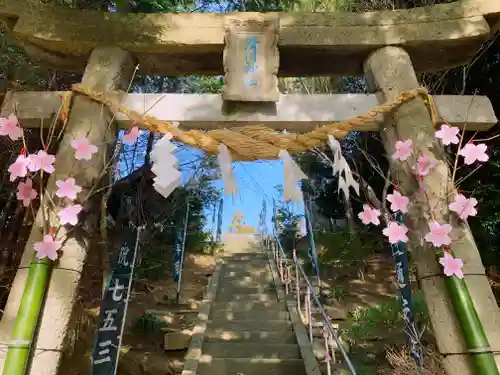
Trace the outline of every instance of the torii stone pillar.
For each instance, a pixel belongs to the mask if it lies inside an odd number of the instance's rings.
[[[410,230],[409,246],[417,266],[417,274],[426,299],[432,326],[436,337],[438,349],[442,355],[445,369],[448,375],[476,375],[469,358],[464,340],[444,284],[442,270],[435,257],[435,249],[420,243],[420,238],[429,231],[428,221],[420,204],[414,204],[409,207],[407,225]],[[432,211],[434,218],[441,222],[447,221],[442,214],[447,211],[447,199],[446,192],[455,191],[451,186],[451,174],[444,158],[444,150],[436,141],[429,112],[423,100],[419,99],[403,105],[388,118],[382,136],[388,157],[393,154],[395,141],[400,140],[412,139],[417,149],[425,143],[429,144],[429,150],[434,156],[438,163],[424,179],[428,205]],[[485,273],[477,247],[467,224],[453,223],[452,248],[456,256],[464,260],[465,280],[493,352],[500,353],[500,314]],[[398,94],[417,88],[419,84],[409,56],[401,47],[385,47],[373,53],[365,62],[364,69],[370,89],[374,91],[379,90],[379,103],[393,100]],[[418,191],[417,182],[410,169],[400,168],[400,163],[392,163],[393,178],[397,178],[405,194],[414,197],[410,202],[417,201]],[[496,354],[495,361],[500,368],[500,355]]]
[[[88,251],[90,231],[95,224],[87,222],[90,228],[72,232],[62,248],[61,257],[54,266],[46,295],[46,300],[39,321],[38,339],[33,344],[31,366],[27,373],[35,375],[56,375],[59,371],[63,352],[68,341],[69,325],[76,299],[79,282]],[[45,196],[53,196],[56,188],[55,181],[70,176],[76,178],[76,183],[82,187],[82,192],[78,194],[80,199],[86,197],[91,187],[101,178],[104,167],[112,153],[112,148],[116,141],[117,129],[114,124],[110,124],[111,114],[106,108],[84,96],[76,95],[69,117],[67,126],[56,156],[55,171],[48,180]],[[98,47],[92,52],[83,76],[82,83],[92,89],[102,92],[120,89],[125,90],[133,75],[134,64],[130,54],[117,47]],[[28,272],[28,267],[34,253],[33,244],[41,240],[43,223],[42,208],[54,219],[56,213],[48,211],[47,207],[41,207],[38,213],[25,249],[22,260],[12,286],[8,301],[0,325],[0,342],[5,343],[11,341],[11,330],[19,308]],[[75,160],[71,141],[78,136],[87,136],[92,144],[98,146],[98,151],[90,161]],[[4,367],[6,351],[0,351],[0,369]],[[59,233],[63,235],[67,232],[62,227]],[[90,220],[95,219],[92,213]]]

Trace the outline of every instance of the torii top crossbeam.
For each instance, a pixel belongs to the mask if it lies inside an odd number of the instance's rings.
[[[0,0],[0,21],[4,22],[13,36],[33,60],[64,70],[83,72],[90,53],[97,45],[115,45],[132,53],[139,64],[141,73],[172,76],[193,74],[214,75],[223,74],[224,27],[228,17],[245,19],[249,17],[279,20],[279,30],[280,76],[346,75],[361,75],[363,62],[371,52],[383,46],[392,45],[402,46],[409,53],[416,71],[434,71],[465,64],[500,25],[500,0],[463,0],[452,3],[405,10],[352,13],[240,13],[218,14],[208,13],[162,14],[124,14],[77,10],[38,4],[35,0]]]

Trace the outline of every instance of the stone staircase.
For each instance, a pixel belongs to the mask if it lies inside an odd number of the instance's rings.
[[[224,255],[220,258],[199,312],[197,325],[187,353],[183,375],[319,375],[318,365],[298,314],[288,307],[273,264],[269,260],[268,254],[260,249],[256,235],[236,234],[229,233],[224,236]]]

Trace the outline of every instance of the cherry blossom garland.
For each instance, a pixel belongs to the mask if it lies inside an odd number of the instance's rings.
[[[16,159],[8,168],[10,182],[25,178],[25,181],[19,181],[16,197],[27,207],[39,196],[38,192],[34,189],[32,177],[40,172],[50,174],[54,173],[55,156],[48,153],[46,148],[30,155],[24,146]],[[64,180],[56,180],[57,189],[54,195],[68,203],[57,214],[60,225],[68,225],[75,226],[78,222],[78,216],[83,209],[82,205],[73,203],[82,189],[71,176]],[[34,244],[34,248],[37,258],[41,260],[47,258],[53,261],[58,258],[58,251],[62,246],[62,241],[54,237],[54,228],[51,227],[50,233],[43,236],[42,240]],[[80,136],[71,141],[71,146],[75,151],[74,156],[76,160],[90,161],[98,149],[87,137]],[[16,141],[23,137],[23,130],[14,114],[6,118],[0,118],[0,135],[9,137],[12,141]],[[124,137],[124,142],[131,143],[138,137],[139,131],[133,128]]]
[[[134,126],[126,133],[125,133],[122,139],[122,142],[125,144],[134,144],[139,136],[141,135],[141,131],[140,131],[138,126]]]
[[[22,201],[24,206],[27,207],[29,206],[32,200],[36,199],[36,198],[38,194],[36,190],[32,187],[32,181],[29,177],[28,179],[27,177],[26,182],[20,182],[18,186],[17,197],[17,199]]]
[[[88,161],[91,160],[93,154],[95,154],[98,150],[96,146],[91,144],[89,140],[85,137],[79,137],[74,139],[71,143],[71,147],[75,148],[75,159],[80,160],[84,160]]]
[[[448,222],[443,224],[433,220],[429,226],[429,232],[424,236],[424,240],[438,248],[444,247],[443,255],[439,258],[439,262],[443,267],[443,271],[446,276],[455,276],[461,279],[465,276],[462,271],[463,261],[453,257],[449,248],[452,242],[451,235],[452,227]],[[477,212],[476,206],[478,202],[475,198],[468,198],[457,192],[452,203],[448,205],[449,210],[457,214],[460,219],[465,220],[470,216],[475,216]],[[457,153],[464,158],[464,164],[470,165],[476,162],[485,162],[490,158],[486,153],[487,147],[485,143],[475,144],[470,141]],[[387,226],[382,232],[391,244],[408,241],[408,229],[405,225],[394,220],[389,219]],[[416,162],[412,169],[418,178],[421,189],[424,189],[423,178],[437,165],[437,161],[431,156],[425,153],[421,153],[416,158]],[[458,128],[443,124],[435,134],[436,138],[445,146],[460,143],[460,132]],[[388,194],[386,198],[390,204],[390,210],[394,213],[408,213],[409,198],[403,195],[395,189],[392,194]],[[406,162],[414,152],[412,140],[396,141],[392,159],[402,162]],[[358,215],[364,225],[380,225],[381,212],[367,204],[363,204],[363,210]]]
[[[19,124],[17,117],[12,113],[8,118],[0,118],[0,136],[8,136],[11,140],[15,141],[22,137],[23,133],[22,129]]]

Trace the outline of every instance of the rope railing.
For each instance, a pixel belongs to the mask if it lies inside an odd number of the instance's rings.
[[[338,334],[337,329],[333,328],[329,317],[326,313],[323,306],[318,297],[294,249],[292,258],[287,256],[275,232],[274,235],[274,247],[273,240],[268,237],[263,238],[264,245],[273,251],[273,256],[278,269],[280,279],[284,285],[286,296],[291,292],[295,294],[297,309],[301,317],[305,317],[306,323],[308,327],[308,336],[312,345],[313,342],[312,301],[314,303],[321,316],[323,323],[323,335],[325,347],[325,360],[327,368],[327,375],[332,375],[332,366],[335,362],[335,351],[334,344],[335,342],[351,375],[357,375],[356,371],[346,351],[343,346]],[[290,273],[290,267],[292,267],[294,272],[293,279],[295,282],[295,288],[289,286],[292,281]],[[301,279],[305,290],[303,304],[301,298]],[[302,305],[304,308],[304,315],[302,315]]]

